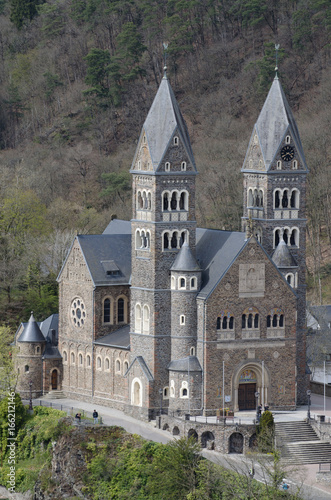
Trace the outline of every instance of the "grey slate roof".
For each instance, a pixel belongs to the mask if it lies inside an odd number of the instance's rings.
[[[187,242],[185,241],[177,255],[175,260],[170,270],[177,271],[199,271],[200,269],[199,265],[192,253],[192,252]]]
[[[241,251],[246,243],[246,234],[241,232],[233,232],[197,228],[197,239],[196,250],[198,262],[203,270],[202,275],[202,287],[198,295],[199,298],[205,299],[213,290],[219,281],[234,261],[239,252]]]
[[[32,312],[29,321],[24,327],[23,331],[18,340],[18,342],[32,342],[30,343],[39,342],[45,342],[45,338],[38,325],[34,318],[33,314]]]
[[[307,327],[316,330],[324,329],[323,330],[331,328],[331,305],[323,305],[319,306],[310,306],[307,310]]]
[[[106,228],[103,232],[103,234],[117,234],[121,234],[122,235],[127,234],[131,235],[131,222],[129,221],[117,219],[112,219]]]
[[[277,76],[273,82],[261,112],[255,125],[255,130],[259,139],[266,168],[268,171],[275,156],[286,133],[291,133],[298,153],[301,158],[301,168],[307,169],[305,158],[299,134],[296,123],[280,82]]]
[[[100,345],[119,348],[124,349],[130,349],[130,327],[131,326],[127,325],[115,331],[97,339],[94,343],[96,345]]]
[[[130,282],[131,268],[131,234],[103,234],[101,235],[79,235],[77,238],[89,270],[91,275],[92,280],[95,286],[115,284],[127,284]],[[113,261],[112,268],[115,264],[120,271],[118,275],[108,275],[103,263]]]
[[[196,356],[189,356],[187,357],[182,359],[176,360],[172,360],[168,366],[168,370],[170,371],[189,372],[187,371],[193,372],[197,372],[202,371],[201,365],[200,364]]]
[[[289,249],[287,245],[283,239],[281,239],[281,240],[277,246],[272,256],[272,259],[278,268],[286,268],[291,267],[289,268],[297,267],[297,264],[294,258],[291,254]]]
[[[137,363],[139,364],[147,379],[147,380],[151,381],[155,380],[145,361],[143,357],[141,356],[136,356],[130,365],[126,373],[130,373],[129,372],[134,364]]]
[[[186,125],[168,79],[165,76],[162,80],[146,119],[143,126],[142,134],[145,132],[150,153],[154,172],[156,171],[161,162],[171,140],[175,134],[179,136],[185,147],[187,153],[194,169],[196,170],[194,158]],[[136,154],[132,166],[134,169]]]

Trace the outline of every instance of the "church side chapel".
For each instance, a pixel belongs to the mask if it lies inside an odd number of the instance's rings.
[[[235,232],[197,228],[195,211],[196,167],[187,128],[169,81],[165,73],[142,129],[130,171],[132,178],[132,221],[112,220],[102,235],[83,235],[75,238],[58,278],[59,300],[58,349],[62,357],[61,376],[57,386],[66,396],[118,408],[136,417],[148,420],[155,417],[161,406],[169,412],[214,415],[224,405],[234,411],[255,409],[257,404],[268,405],[272,409],[293,409],[304,400],[307,386],[305,346],[305,187],[307,168],[297,127],[277,74],[252,132],[242,169],[243,183],[243,205],[242,232]],[[44,380],[41,392],[51,390],[50,382]],[[28,341],[23,332],[16,345]]]

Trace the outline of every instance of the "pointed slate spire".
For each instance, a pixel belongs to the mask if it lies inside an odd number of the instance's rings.
[[[278,268],[282,268],[297,267],[297,264],[294,258],[291,254],[289,248],[283,239],[283,237],[277,246],[272,256],[272,259]]]
[[[33,343],[40,342],[45,342],[45,339],[37,323],[34,318],[33,314],[31,311],[31,315],[29,320],[18,340],[18,342],[29,342]]]
[[[201,271],[200,267],[193,254],[187,242],[185,241],[177,255],[175,260],[171,268],[172,271]]]
[[[180,140],[183,144],[190,162],[196,172],[196,167],[186,124],[182,115],[170,84],[165,72],[159,88],[143,126],[140,138],[132,166],[131,171],[136,170],[135,166],[137,155],[141,146],[141,139],[145,136],[152,164],[152,170],[156,172],[174,136],[178,136]]]
[[[275,77],[267,97],[256,124],[256,129],[259,139],[266,167],[268,169],[276,154],[286,133],[291,134],[295,142],[295,145],[302,161],[302,166],[307,169],[305,158],[299,134],[296,123],[278,77]]]
[[[256,136],[258,139],[258,143],[262,153],[264,168],[268,171],[284,140],[285,135],[291,135],[293,139],[295,147],[300,158],[300,170],[307,170],[306,162],[297,126],[278,77],[276,75],[257,121],[254,127],[248,151]],[[249,170],[251,169],[247,160],[248,152],[243,165],[243,170]]]

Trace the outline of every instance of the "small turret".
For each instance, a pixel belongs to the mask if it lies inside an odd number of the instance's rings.
[[[28,323],[24,325],[23,330],[16,342],[18,348],[18,352],[16,358],[16,362],[18,374],[17,390],[24,399],[28,399],[30,396],[30,390],[33,398],[40,397],[43,393],[42,362],[42,357],[44,349],[45,349],[46,341],[34,317],[32,312]]]

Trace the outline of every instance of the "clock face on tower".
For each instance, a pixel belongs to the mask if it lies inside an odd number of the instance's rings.
[[[285,161],[289,161],[293,159],[294,157],[294,151],[293,147],[289,146],[290,145],[285,145],[281,150],[281,158]]]

